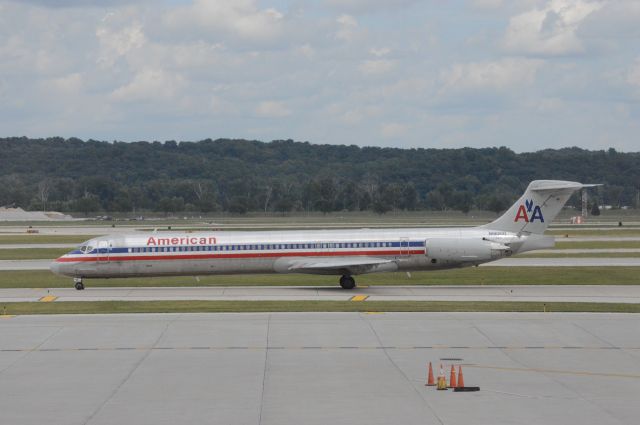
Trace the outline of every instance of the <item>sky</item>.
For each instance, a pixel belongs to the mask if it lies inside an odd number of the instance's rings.
[[[0,1],[0,136],[69,137],[103,140],[199,140],[207,138],[290,139],[320,143],[411,148],[446,148],[506,146],[518,152],[573,146],[640,152],[640,1],[610,0],[263,0],[36,0]]]

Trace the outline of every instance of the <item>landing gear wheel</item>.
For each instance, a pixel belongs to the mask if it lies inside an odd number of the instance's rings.
[[[351,276],[345,275],[340,278],[340,286],[344,289],[351,289],[355,288],[356,284],[354,279]]]
[[[78,290],[84,290],[85,288],[83,282],[80,280],[76,280],[75,283],[75,289]]]

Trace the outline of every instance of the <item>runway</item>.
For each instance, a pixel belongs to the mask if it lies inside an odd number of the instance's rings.
[[[554,258],[535,258],[521,257],[507,258],[492,262],[480,265],[480,267],[600,267],[607,266],[630,267],[640,267],[640,257],[598,257],[594,253],[595,257],[577,258],[568,258],[564,257]],[[0,260],[0,271],[17,270],[48,270],[52,259],[46,259],[42,260]]]
[[[636,424],[640,413],[637,397],[640,391],[640,318],[630,314],[397,313],[374,314],[340,313],[241,314],[176,314],[25,316],[0,319],[0,409],[3,423],[27,425],[52,424],[242,424],[441,424],[446,425],[526,423],[599,425],[604,424]],[[438,366],[462,365],[466,385],[479,385],[480,393],[455,393],[424,386],[428,361]]]
[[[354,290],[348,291],[335,287],[240,286],[226,287],[180,287],[92,288],[89,282],[85,291],[75,291],[70,281],[69,288],[52,288],[48,289],[28,288],[14,288],[0,289],[0,302],[37,302],[41,300],[52,302],[83,301],[180,301],[188,300],[203,301],[348,301],[500,301],[576,302],[640,303],[640,286],[630,285],[553,285],[509,286],[505,285],[487,286],[383,286],[358,287]]]

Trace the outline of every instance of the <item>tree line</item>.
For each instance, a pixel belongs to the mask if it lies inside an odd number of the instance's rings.
[[[42,209],[89,214],[95,212],[226,212],[230,213],[312,211],[372,211],[383,213],[393,210],[458,210],[466,213],[473,208],[501,212],[524,190],[529,181],[543,178],[606,183],[596,194],[598,202],[615,206],[637,206],[640,183],[640,153],[621,153],[613,149],[593,151],[577,148],[551,149],[527,153],[516,153],[506,147],[475,149],[406,149],[313,144],[288,140],[278,140],[267,143],[256,141],[223,139],[192,142],[111,142],[60,138],[34,139],[17,137],[0,139],[0,205],[13,205],[32,210]],[[571,202],[580,203],[576,196]]]

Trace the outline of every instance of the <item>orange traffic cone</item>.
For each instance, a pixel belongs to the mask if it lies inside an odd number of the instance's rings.
[[[464,380],[461,366],[460,364],[458,371],[458,388],[463,388],[464,386]]]
[[[432,364],[433,363],[429,362],[428,369],[428,375],[427,384],[426,382],[425,386],[435,386],[434,375],[433,376]]]
[[[456,379],[455,368],[453,365],[451,366],[450,377],[449,388],[454,388],[458,385],[456,385]]]

